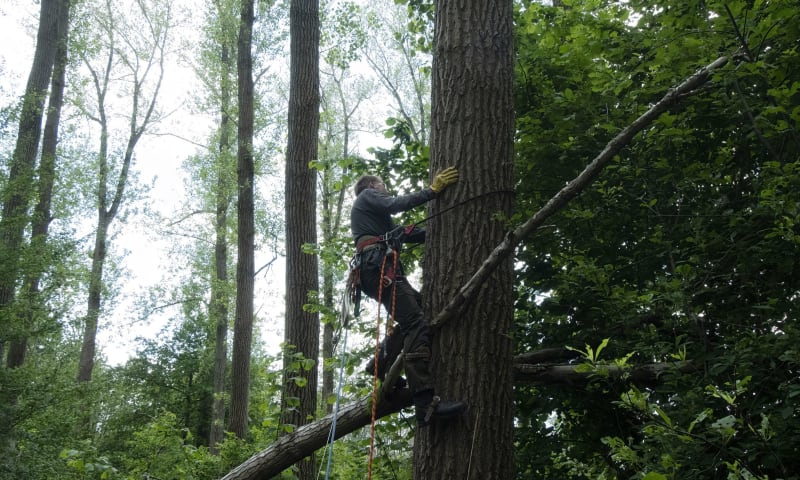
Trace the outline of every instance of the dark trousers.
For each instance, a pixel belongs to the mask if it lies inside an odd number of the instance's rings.
[[[397,273],[390,285],[383,287],[381,303],[391,316],[394,295],[394,317],[396,324],[393,336],[398,335],[402,340],[403,350],[405,354],[405,370],[411,392],[415,393],[434,388],[429,368],[430,352],[430,334],[428,321],[424,318],[421,306],[421,294],[409,284],[405,277],[399,274],[403,271],[398,264]],[[385,257],[384,276],[391,271],[393,264],[392,254],[386,255],[386,249],[375,248],[366,252],[362,253],[360,279],[362,291],[372,299],[377,300],[380,281],[381,266]]]

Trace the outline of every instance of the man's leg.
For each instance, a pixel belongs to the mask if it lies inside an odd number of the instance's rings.
[[[395,317],[398,324],[398,328],[395,334],[400,333],[404,335],[405,369],[413,396],[417,421],[420,426],[427,426],[436,418],[448,418],[461,414],[466,408],[466,403],[458,401],[443,401],[434,394],[433,379],[429,369],[430,357],[430,329],[427,321],[424,317],[420,303],[420,294],[404,279],[400,279],[396,282],[397,286],[394,299]]]
[[[383,304],[390,313],[394,302],[394,318],[397,324],[395,334],[400,334],[403,339],[403,347],[406,373],[411,391],[415,393],[433,388],[433,381],[429,370],[430,352],[430,330],[419,303],[419,293],[403,278],[398,278],[395,283],[388,288],[388,295],[384,293]],[[392,289],[396,284],[395,298],[392,299]]]

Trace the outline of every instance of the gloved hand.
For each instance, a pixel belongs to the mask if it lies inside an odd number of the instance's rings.
[[[440,171],[435,175],[434,180],[430,188],[436,193],[440,193],[442,191],[448,186],[458,181],[459,177],[459,173],[455,167],[449,167],[445,169]]]

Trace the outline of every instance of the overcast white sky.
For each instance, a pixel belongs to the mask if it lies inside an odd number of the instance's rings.
[[[168,240],[156,238],[147,226],[133,217],[125,227],[123,236],[118,237],[117,246],[129,251],[124,266],[132,273],[133,281],[124,286],[120,306],[106,313],[100,321],[98,344],[110,363],[117,364],[126,360],[133,351],[135,336],[156,338],[165,319],[156,317],[147,322],[138,321],[132,302],[145,294],[148,287],[161,283],[165,272],[161,267],[174,260],[166,255]],[[39,5],[31,0],[3,0],[0,9],[0,91],[5,95],[0,98],[0,105],[7,105],[24,92],[35,45],[35,30],[38,21]],[[149,205],[167,217],[176,213],[184,197],[182,161],[197,151],[197,146],[175,136],[144,136],[137,147],[135,169],[139,171],[143,182],[148,183],[153,179]],[[169,121],[174,122],[161,130],[196,140],[204,138],[210,121],[189,115],[183,104],[193,87],[189,78],[192,72],[173,63],[168,67],[159,104],[164,111],[176,111]],[[260,275],[255,310],[266,321],[261,327],[268,341],[265,347],[270,353],[276,353],[283,331],[283,270],[281,262],[277,262],[268,276]],[[96,226],[95,219],[87,219],[90,228]],[[78,306],[78,313],[85,312],[85,306]],[[120,228],[117,220],[114,226]]]
[[[112,364],[123,362],[132,354],[136,335],[155,339],[165,319],[155,317],[149,322],[138,321],[132,303],[144,295],[149,287],[163,282],[165,272],[162,267],[174,260],[167,256],[168,239],[156,238],[152,228],[132,217],[124,228],[124,235],[119,237],[115,246],[129,251],[124,265],[132,273],[133,281],[122,288],[122,301],[119,307],[101,317],[98,341],[103,353]],[[0,92],[11,95],[0,98],[0,105],[6,105],[23,92],[31,64],[38,22],[39,4],[33,0],[3,0],[0,5]],[[198,146],[173,136],[144,136],[137,146],[135,169],[139,171],[142,182],[149,184],[151,179],[155,179],[150,194],[150,206],[168,217],[177,211],[185,196],[181,166],[184,159],[197,151]],[[166,73],[159,105],[162,110],[176,112],[170,119],[171,124],[159,129],[201,142],[210,126],[210,120],[190,115],[184,103],[195,87],[192,71],[171,62]],[[264,350],[276,355],[283,335],[284,314],[284,270],[282,257],[276,262],[267,275],[261,274],[256,281],[255,312],[263,320],[260,326],[265,339]],[[361,105],[372,110],[368,115],[382,122],[388,111],[389,100]],[[358,148],[363,148],[367,143],[388,146],[388,141],[381,136],[367,135]],[[260,184],[264,194],[275,188],[283,189],[280,185]],[[263,252],[265,259],[256,259],[256,269],[272,256],[273,252]],[[87,230],[97,225],[94,219],[87,219]],[[77,314],[85,313],[85,305],[79,305]],[[122,228],[116,221],[114,227]]]

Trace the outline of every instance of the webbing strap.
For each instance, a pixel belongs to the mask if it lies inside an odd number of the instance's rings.
[[[370,237],[362,241],[357,243],[356,248],[356,252],[359,253],[363,252],[365,248],[378,243],[385,241],[384,236],[377,236],[373,237]]]

